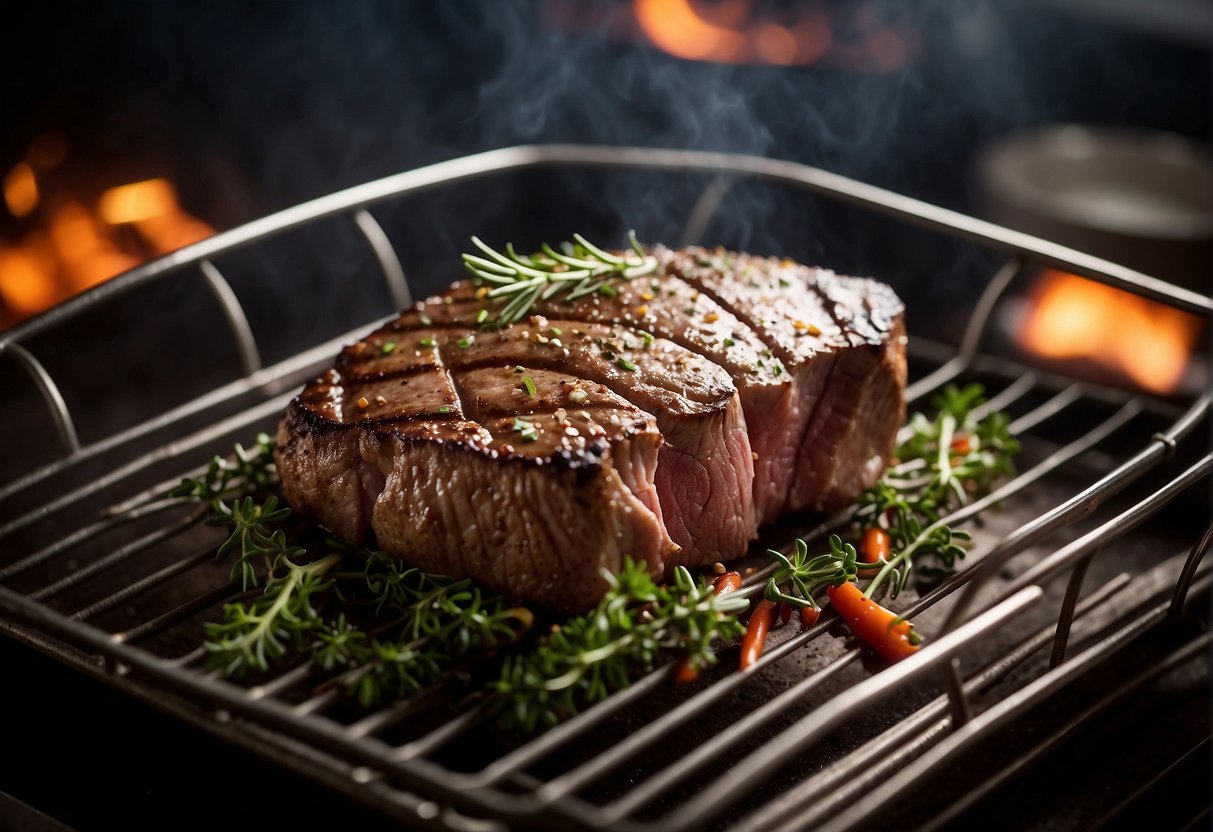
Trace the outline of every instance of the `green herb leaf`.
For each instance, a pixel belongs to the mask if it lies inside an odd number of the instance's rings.
[[[565,244],[563,253],[545,243],[538,253],[528,256],[519,254],[510,243],[504,253],[494,250],[477,237],[470,239],[481,254],[464,253],[464,267],[480,282],[490,287],[487,297],[506,304],[498,314],[497,323],[504,325],[516,322],[526,316],[538,300],[564,295],[566,300],[573,300],[596,291],[605,296],[612,296],[618,292],[608,281],[629,280],[655,272],[659,264],[655,257],[644,252],[633,233],[629,232],[630,253],[621,256],[612,254],[594,245],[580,235],[574,235],[575,244]]]
[[[538,438],[538,429],[534,424],[522,418],[515,418],[512,427],[513,430],[519,432],[524,442],[536,441]]]
[[[661,662],[682,659],[698,669],[715,663],[714,645],[736,641],[745,630],[736,617],[750,602],[736,595],[717,596],[710,582],[695,581],[683,566],[677,568],[673,586],[658,586],[649,575],[646,567],[627,558],[619,574],[602,573],[610,588],[596,608],[585,615],[571,617],[552,630],[528,652],[507,656],[494,689],[499,695],[499,719],[508,726],[531,731],[540,726],[550,725],[628,686],[632,673],[654,669]]]
[[[523,386],[528,396],[536,396],[536,387],[532,378],[528,376],[523,376],[522,380]]]

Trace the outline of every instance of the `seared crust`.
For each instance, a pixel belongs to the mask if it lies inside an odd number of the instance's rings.
[[[668,575],[675,563],[704,564],[740,556],[763,523],[788,510],[838,508],[876,480],[886,465],[905,411],[904,310],[884,285],[783,261],[717,250],[657,250],[659,273],[619,285],[617,294],[538,302],[528,320],[496,331],[478,325],[498,308],[471,282],[458,283],[342,351],[333,369],[317,379],[290,405],[279,427],[277,457],[287,501],[345,538],[369,541],[425,569],[474,579],[510,596],[562,611],[590,607],[606,588],[598,570],[617,570],[627,554]]]

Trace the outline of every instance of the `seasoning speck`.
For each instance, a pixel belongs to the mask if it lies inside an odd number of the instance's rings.
[[[488,316],[488,312],[487,308],[481,308],[478,312],[476,316],[476,322],[479,324],[484,323]]]
[[[718,561],[713,564],[713,570],[716,574],[721,575],[726,573],[726,568],[722,563]]]
[[[461,339],[457,342],[458,346],[462,349],[467,349],[474,341],[474,335],[468,335]]]
[[[710,312],[704,315],[703,319],[705,323],[716,323],[719,319],[719,314],[712,312]]]
[[[433,338],[427,338],[421,339],[420,344],[422,347],[431,348],[435,346],[435,342]]]
[[[579,404],[585,401],[589,397],[585,390],[575,389],[569,393],[569,399],[571,402]]]
[[[397,342],[393,341],[388,341],[383,343],[380,349],[381,353],[385,355],[392,353],[397,347]]]
[[[451,406],[443,405],[439,407],[438,413],[445,415],[451,413]]]
[[[528,396],[536,396],[536,386],[532,378],[528,376],[523,376],[522,381],[523,386]]]
[[[515,418],[512,429],[519,432],[523,440],[527,442],[534,441],[538,438],[538,431],[534,424],[521,418]]]
[[[616,362],[619,367],[630,372],[634,372],[638,370],[638,366],[632,362],[622,357],[619,357]]]
[[[369,407],[370,402],[365,396],[361,396],[357,401],[357,404],[359,408],[365,409]]]

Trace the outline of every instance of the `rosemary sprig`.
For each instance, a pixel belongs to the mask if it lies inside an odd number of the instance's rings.
[[[541,725],[550,725],[592,703],[628,686],[634,671],[654,668],[662,657],[684,656],[697,669],[715,662],[713,647],[718,642],[729,643],[739,638],[743,630],[735,615],[749,605],[746,599],[733,595],[717,596],[711,584],[695,581],[684,567],[677,567],[673,586],[657,586],[643,566],[627,559],[619,575],[602,572],[611,588],[593,611],[558,624],[529,652],[506,657],[494,689],[501,697],[502,722],[529,731]]]
[[[644,251],[633,230],[628,232],[630,253],[617,255],[598,247],[579,234],[573,234],[574,242],[561,244],[561,252],[544,242],[541,251],[528,256],[520,254],[508,243],[504,252],[498,252],[474,235],[470,240],[484,256],[468,253],[462,255],[465,266],[479,285],[492,286],[486,297],[505,303],[495,320],[482,323],[486,327],[505,326],[525,317],[539,299],[547,300],[563,294],[568,302],[595,292],[610,296],[616,291],[609,281],[618,279],[627,280],[653,273],[658,267],[657,259]]]

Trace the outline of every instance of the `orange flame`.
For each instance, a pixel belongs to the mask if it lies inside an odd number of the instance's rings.
[[[1199,334],[1200,322],[1195,316],[1114,288],[1057,270],[1047,269],[1042,273],[1034,292],[1034,299],[1020,334],[1021,344],[1042,357],[1057,359],[1085,358],[1122,373],[1143,388],[1162,393],[1174,391],[1182,380],[1191,350]]]
[[[27,160],[20,163],[3,179],[4,202],[13,217],[35,223],[13,244],[0,243],[0,327],[10,325],[135,266],[147,259],[177,249],[214,234],[214,229],[187,213],[179,203],[175,187],[165,179],[150,179],[109,188],[94,203],[78,198],[46,193],[39,180],[61,161],[67,147],[60,136],[49,134],[34,141]]]
[[[641,33],[652,43],[667,53],[683,59],[735,64],[760,63],[779,65],[807,65],[826,58],[831,65],[860,72],[887,73],[901,68],[909,60],[913,35],[883,24],[868,6],[859,7],[854,16],[855,37],[844,43],[836,40],[823,4],[814,4],[799,10],[794,19],[787,16],[760,18],[753,14],[755,0],[719,0],[711,4],[699,0],[634,0],[633,15]]]
[[[20,218],[27,216],[36,208],[39,200],[39,192],[35,176],[32,168],[27,162],[21,162],[12,169],[4,179],[3,188],[5,202],[8,209],[15,217]]]

